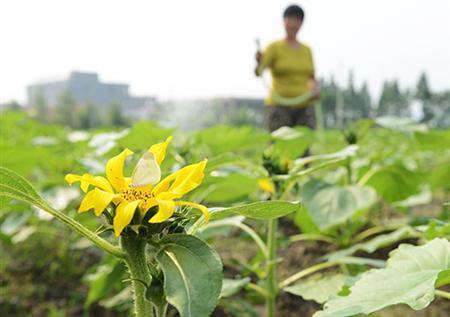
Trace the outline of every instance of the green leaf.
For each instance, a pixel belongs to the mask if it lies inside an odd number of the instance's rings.
[[[403,118],[391,116],[383,116],[375,119],[375,123],[385,128],[386,128],[403,132],[426,132],[428,127],[424,124],[418,124],[415,120],[408,118]]]
[[[359,280],[350,289],[350,294],[345,297],[340,296],[327,301],[324,310],[315,314],[314,317],[332,317],[351,316],[359,314],[369,314],[385,307],[397,304],[406,304],[416,310],[425,309],[434,298],[436,280],[441,272],[450,269],[450,241],[443,239],[437,238],[420,247],[406,244],[401,245],[395,250],[391,252],[386,268],[371,270],[363,274]]]
[[[229,297],[237,293],[238,292],[249,283],[250,283],[250,278],[246,277],[248,278],[236,279],[223,279],[222,286],[222,288],[220,296],[222,298]]]
[[[306,207],[314,222],[322,231],[345,222],[354,216],[357,212],[365,210],[371,206],[376,200],[376,193],[371,187],[351,186],[342,187],[338,186],[333,186],[329,187],[326,187],[318,191],[310,200],[306,200],[305,203]]]
[[[321,276],[323,275],[318,274],[306,280],[302,280],[302,281],[294,285],[283,288],[283,290],[290,293],[295,295],[300,296],[306,300],[313,300],[319,303],[323,303],[330,298],[330,297],[339,293],[345,284],[346,280],[346,276],[341,274],[329,275]]]
[[[300,228],[302,233],[319,233],[320,231],[316,224],[314,222],[311,216],[306,209],[304,205],[301,205],[299,209],[295,214],[294,219],[295,224]]]
[[[348,256],[353,254],[358,251],[364,251],[368,253],[372,253],[380,248],[382,248],[391,245],[396,242],[412,236],[416,236],[416,231],[410,227],[403,227],[387,234],[379,235],[372,239],[368,241],[356,244],[346,249],[341,250],[331,253],[326,256],[328,260],[332,261],[342,257]]]
[[[203,197],[204,201],[214,204],[218,204],[236,202],[241,201],[257,190],[257,180],[254,178],[242,173],[232,173],[225,176],[215,177],[209,177],[203,186],[208,193]]]
[[[173,234],[165,237],[161,240],[160,248],[156,255],[156,259],[161,267],[164,274],[164,288],[168,302],[176,307],[182,317],[196,317],[209,316],[215,307],[221,292],[222,286],[222,264],[217,253],[204,242],[193,236],[181,234]]]
[[[21,176],[14,172],[4,167],[0,167],[0,196],[8,197],[16,199],[30,203],[34,205],[46,205],[45,201],[43,200],[29,182]]]
[[[252,203],[245,205],[233,207],[228,208],[224,209],[217,213],[222,219],[225,214],[227,216],[237,214],[253,219],[262,219],[262,220],[278,218],[289,214],[299,209],[299,204],[282,201],[262,201],[260,202]]]
[[[405,200],[407,198],[420,192],[421,178],[415,173],[400,165],[393,165],[382,168],[371,176],[366,183],[366,185],[372,186],[382,198],[391,203],[393,202]]]

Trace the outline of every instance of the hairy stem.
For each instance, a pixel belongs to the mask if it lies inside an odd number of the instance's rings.
[[[127,255],[125,261],[128,267],[131,277],[133,290],[135,314],[136,317],[153,317],[153,306],[151,302],[147,300],[145,295],[146,291],[146,287],[144,283],[149,287],[152,279],[147,264],[145,247],[146,241],[140,238],[134,233],[124,233],[121,240],[121,244]]]

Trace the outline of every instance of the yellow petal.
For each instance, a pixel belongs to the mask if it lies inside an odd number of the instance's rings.
[[[80,188],[84,191],[82,192],[87,192],[89,185],[92,185],[106,191],[111,192],[112,192],[112,190],[111,186],[107,180],[103,177],[99,176],[94,176],[90,174],[86,173],[82,175],[82,176],[74,174],[67,174],[65,177],[66,182],[70,185],[77,181],[80,181]]]
[[[178,206],[189,206],[197,209],[201,211],[203,215],[205,220],[205,224],[209,221],[210,215],[207,207],[203,205],[191,202],[185,201],[175,201],[175,205]]]
[[[118,206],[116,209],[116,214],[113,221],[113,225],[115,234],[118,237],[126,226],[130,223],[134,215],[134,213],[136,209],[140,202],[140,200],[130,202],[126,201],[122,201]]]
[[[81,202],[78,211],[80,213],[87,211],[92,208],[94,208],[95,200],[95,190],[90,190],[85,196]]]
[[[96,216],[100,216],[105,209],[111,202],[114,198],[116,198],[120,197],[119,195],[104,191],[97,189],[95,189],[94,206],[94,211]]]
[[[159,196],[164,192],[165,199],[174,199],[179,198],[200,185],[204,177],[204,170],[206,166],[207,160],[204,160],[195,164],[189,165],[170,175],[163,180],[157,185],[155,187],[153,191],[154,196]]]
[[[165,157],[167,148],[169,144],[172,140],[172,136],[170,136],[163,142],[152,145],[148,151],[154,154],[156,161],[158,164],[159,165],[161,164]]]
[[[174,201],[170,200],[157,200],[159,208],[158,207],[158,212],[148,221],[151,223],[159,223],[164,221],[170,218],[173,214],[175,209],[175,205]]]
[[[141,203],[143,204],[140,205],[140,209],[142,213],[142,215],[146,215],[144,214],[151,208],[158,205],[158,203],[156,199],[152,198],[151,199],[147,199]]]
[[[273,193],[275,192],[275,188],[274,185],[271,180],[266,178],[267,179],[260,179],[258,180],[258,184],[260,188],[261,189],[266,192],[274,194]]]
[[[120,191],[125,187],[126,181],[123,174],[124,163],[126,158],[133,153],[130,149],[125,149],[119,154],[108,161],[106,167],[106,174],[107,178],[116,191]]]

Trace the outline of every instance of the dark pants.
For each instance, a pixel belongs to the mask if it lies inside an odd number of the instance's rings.
[[[300,125],[308,127],[311,129],[315,129],[316,125],[315,116],[315,110],[314,106],[310,106],[303,108],[298,108],[282,106],[267,106],[267,123],[269,131],[272,132],[284,126],[292,127],[295,126]]]

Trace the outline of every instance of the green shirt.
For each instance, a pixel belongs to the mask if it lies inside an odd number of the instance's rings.
[[[284,40],[280,40],[272,43],[264,50],[260,65],[257,72],[260,76],[266,67],[271,71],[272,81],[271,93],[266,100],[266,104],[271,105],[277,105],[273,96],[274,92],[282,97],[291,98],[300,96],[310,91],[310,81],[314,76],[315,71],[313,61],[311,49],[306,45],[301,42],[299,48],[293,48]],[[310,103],[297,105],[301,107],[309,105]]]

